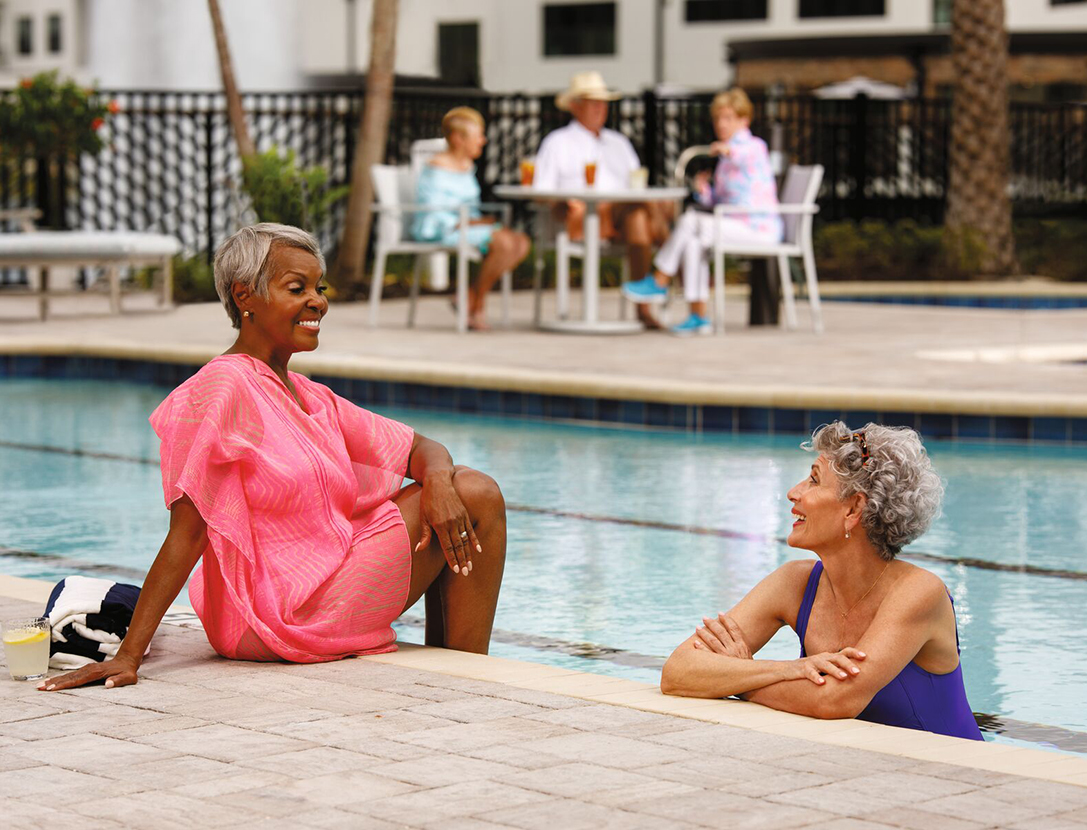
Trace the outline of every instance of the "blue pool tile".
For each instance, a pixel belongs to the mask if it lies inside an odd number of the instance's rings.
[[[562,419],[572,419],[574,416],[574,398],[568,396],[554,395],[550,395],[545,398],[546,414],[547,417]]]
[[[472,388],[462,388],[458,390],[457,399],[457,412],[474,413],[479,411],[480,405],[479,397],[480,395],[480,390]]]
[[[922,413],[920,417],[920,432],[924,438],[952,438],[954,434],[954,419],[952,415],[945,413]]]
[[[841,419],[842,413],[838,410],[810,410],[808,414],[808,424],[806,431],[810,433],[822,426]]]
[[[665,427],[672,426],[672,415],[671,411],[672,407],[668,404],[655,402],[650,402],[646,404],[645,423],[651,426],[660,427]]]
[[[597,420],[604,422],[619,422],[621,419],[620,406],[621,402],[613,399],[599,399],[597,402]]]
[[[766,433],[770,431],[770,409],[765,407],[737,407],[736,429],[740,432],[747,432]]]
[[[27,378],[32,377],[41,377],[45,375],[46,369],[46,364],[44,358],[38,356],[24,355],[14,355],[11,360],[10,369],[11,376]]]
[[[879,414],[879,422],[886,426],[895,426],[899,427],[903,426],[916,429],[918,422],[918,417],[917,413],[900,412],[884,412]]]
[[[502,410],[502,399],[500,390],[480,390],[479,395],[479,411],[489,414],[501,414]]]
[[[994,434],[997,439],[1006,440],[1016,440],[1027,441],[1030,437],[1030,419],[1026,417],[1006,416],[996,416],[994,420]]]
[[[627,424],[640,426],[646,424],[646,403],[638,401],[621,401],[619,413],[621,422]]]
[[[850,410],[843,413],[843,420],[853,429],[859,429],[870,423],[880,423],[879,415],[876,411],[860,410]]]
[[[976,415],[956,415],[955,431],[956,437],[962,439],[983,439],[990,440],[993,436],[993,420],[992,416]]]
[[[1055,442],[1066,443],[1069,439],[1069,419],[1061,417],[1036,417],[1031,420],[1031,440],[1036,441]]]
[[[702,406],[701,425],[703,430],[715,432],[733,432],[735,428],[735,408],[724,406]]]
[[[389,406],[392,402],[392,392],[389,381],[373,381],[370,390],[370,403],[379,406]]]
[[[692,432],[695,428],[695,407],[687,405],[676,405],[672,407],[672,427]]]
[[[324,375],[313,375],[312,380],[325,386],[332,390],[335,394],[348,399],[351,397],[350,380],[346,378]]]
[[[523,400],[523,414],[530,417],[545,417],[546,413],[545,399],[543,395],[534,393],[525,393]]]
[[[773,432],[778,433],[794,433],[803,434],[807,432],[807,411],[798,409],[785,409],[775,408],[773,412]]]
[[[573,399],[574,401],[574,417],[579,420],[590,421],[597,421],[597,399],[588,397],[577,397]]]
[[[524,406],[524,394],[517,391],[506,390],[501,392],[501,410],[504,415],[517,417],[523,414]]]
[[[443,411],[452,411],[456,409],[458,402],[458,389],[450,386],[435,386],[431,388],[429,400],[429,407]]]
[[[1087,418],[1069,418],[1070,426],[1070,437],[1072,441],[1079,442],[1087,442]]]

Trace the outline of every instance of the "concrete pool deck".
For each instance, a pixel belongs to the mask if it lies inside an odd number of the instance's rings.
[[[1087,417],[1087,308],[1058,310],[1003,310],[836,302],[824,304],[825,335],[812,333],[806,302],[799,303],[800,329],[747,328],[744,291],[730,289],[725,337],[689,340],[656,333],[621,336],[579,336],[542,333],[531,327],[532,294],[514,293],[511,328],[458,336],[445,296],[422,297],[416,329],[406,328],[406,300],[383,302],[381,329],[368,328],[366,304],[334,304],[316,352],[299,356],[293,364],[299,371],[439,385],[664,402],[886,412],[918,412]],[[91,295],[57,299],[52,319],[38,323],[28,299],[0,294],[0,354],[67,354],[202,363],[233,342],[225,314],[217,304],[190,305],[159,313],[145,296],[126,298],[133,311],[117,318],[103,313],[105,299]],[[618,293],[603,292],[604,315],[617,315]],[[500,303],[496,294],[489,307],[497,322]],[[545,295],[545,314],[554,299]]]
[[[10,828],[245,827],[638,828],[816,828],[820,830],[1081,828],[1087,825],[1087,758],[967,741],[851,721],[813,721],[745,703],[668,698],[646,685],[534,664],[406,645],[397,653],[317,665],[260,664],[225,661],[214,655],[200,629],[165,623],[156,636],[136,687],[92,687],[51,694],[0,678],[0,814]],[[0,576],[0,616],[40,614],[50,584]]]

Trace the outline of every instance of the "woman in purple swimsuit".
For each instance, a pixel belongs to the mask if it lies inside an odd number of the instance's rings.
[[[839,421],[817,430],[804,448],[819,453],[808,477],[788,492],[795,521],[787,543],[814,552],[819,560],[790,561],[761,581],[730,612],[702,620],[704,625],[674,651],[662,671],[661,690],[667,694],[712,698],[736,695],[772,708],[820,718],[856,718],[975,740],[982,739],[966,697],[960,661],[954,607],[944,583],[931,572],[895,558],[903,546],[924,534],[939,511],[943,486],[914,430],[869,424],[857,433]],[[800,640],[800,659],[785,662],[752,658],[784,624],[794,628]]]

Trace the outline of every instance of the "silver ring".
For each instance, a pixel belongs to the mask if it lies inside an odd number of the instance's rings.
[[[463,539],[467,539],[468,537],[468,532],[463,530],[460,534],[460,538]]]

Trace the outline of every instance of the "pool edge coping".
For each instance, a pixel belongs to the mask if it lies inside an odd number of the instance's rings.
[[[1044,418],[1087,418],[1087,395],[909,389],[874,389],[870,387],[821,387],[772,384],[764,385],[736,384],[621,377],[524,369],[512,367],[462,366],[431,361],[342,355],[322,356],[300,355],[296,357],[295,368],[301,374],[451,387],[682,405],[785,409],[898,412]],[[211,346],[165,346],[151,347],[123,341],[86,343],[47,337],[39,338],[0,338],[0,356],[92,358],[200,366],[222,353]]]
[[[397,652],[366,656],[359,659],[575,698],[591,702],[733,727],[839,747],[871,751],[914,760],[945,763],[961,767],[1087,788],[1087,758],[988,742],[983,743],[851,719],[821,720],[779,711],[744,701],[665,696],[652,684],[519,660],[449,650],[401,642]],[[53,586],[52,582],[0,574],[0,596],[31,602],[45,602]],[[167,613],[192,615],[192,608],[173,604]]]

